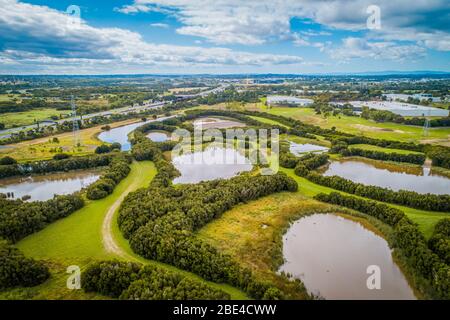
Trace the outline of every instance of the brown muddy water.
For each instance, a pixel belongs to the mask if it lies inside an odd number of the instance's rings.
[[[278,271],[288,273],[302,281],[309,292],[327,299],[416,299],[413,292],[399,268],[392,259],[391,251],[387,243],[383,238],[368,230],[358,223],[333,214],[315,214],[301,219],[292,224],[283,238],[283,254],[285,262]],[[378,266],[380,273],[380,288],[368,289],[367,281],[373,274],[370,266]]]
[[[444,176],[436,175],[429,175],[429,170],[412,170],[405,165],[404,169],[400,166],[387,165],[385,166],[378,164],[376,166],[371,162],[360,160],[342,160],[340,161],[334,161],[324,170],[323,175],[328,176],[336,175],[349,180],[367,185],[372,185],[391,189],[395,191],[401,190],[406,190],[413,191],[424,194],[428,193],[437,194],[450,194],[450,179]]]
[[[101,172],[100,170],[84,170],[80,171],[47,174],[45,175],[35,175],[27,177],[18,177],[2,179],[0,181],[0,192],[5,194],[9,192],[14,194],[14,199],[19,199],[23,196],[28,195],[32,197],[28,201],[44,201],[53,198],[54,195],[67,195],[82,189],[99,179]]]

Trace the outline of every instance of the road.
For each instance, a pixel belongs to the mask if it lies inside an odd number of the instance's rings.
[[[171,102],[165,102],[157,101],[159,102],[149,103],[139,106],[129,106],[121,108],[114,109],[83,115],[83,119],[88,119],[99,116],[108,116],[114,114],[127,114],[127,113],[144,111],[154,109],[158,109],[163,107]],[[18,133],[21,131],[26,131],[37,128],[36,124],[31,125],[3,130],[0,130],[0,139],[5,139],[10,137],[14,133]],[[229,85],[221,85],[219,87],[192,95],[179,96],[185,99],[194,99],[198,97],[202,97],[225,90]],[[67,121],[73,121],[75,117],[68,117],[63,119],[52,122],[42,122],[38,125],[41,127],[56,126],[56,124],[60,124]],[[78,119],[79,116],[76,117]]]

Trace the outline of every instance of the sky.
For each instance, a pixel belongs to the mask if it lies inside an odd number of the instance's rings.
[[[214,74],[279,73],[314,74],[372,72],[392,70],[401,71],[429,70],[450,72],[450,1],[446,0],[215,0],[123,0],[119,1],[55,0],[0,0],[0,74],[185,74],[208,73]]]

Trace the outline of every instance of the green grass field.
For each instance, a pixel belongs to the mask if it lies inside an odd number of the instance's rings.
[[[106,298],[98,295],[85,293],[81,290],[70,290],[66,288],[67,275],[65,271],[68,266],[77,265],[83,270],[91,261],[106,259],[122,259],[121,257],[107,251],[103,245],[102,232],[102,226],[105,214],[123,192],[137,189],[148,185],[156,174],[156,168],[152,162],[133,162],[130,174],[119,184],[111,195],[103,199],[89,202],[83,208],[69,216],[53,223],[41,231],[29,236],[18,243],[17,247],[27,256],[46,261],[50,268],[52,275],[48,281],[38,286],[30,288],[19,288],[0,293],[0,299],[10,298],[45,299],[95,299]],[[150,263],[172,270],[180,272],[189,277],[204,281],[198,276],[161,263],[147,260],[133,253],[126,239],[124,239],[117,225],[117,212],[115,212],[112,234],[115,241],[126,254],[126,260],[149,264]],[[247,299],[246,295],[239,290],[228,285],[212,283],[205,281],[205,282],[230,294],[233,299]]]
[[[413,151],[398,149],[385,148],[372,145],[362,144],[355,144],[349,146],[350,150],[352,148],[356,148],[365,150],[376,151],[387,153],[407,154],[422,154],[421,152],[417,152]]]
[[[48,108],[50,109],[39,109],[23,112],[6,113],[1,115],[1,123],[5,124],[6,128],[19,127],[33,124],[37,121],[48,120],[51,116],[55,116],[66,115],[70,113],[70,111],[64,110],[59,110]]]

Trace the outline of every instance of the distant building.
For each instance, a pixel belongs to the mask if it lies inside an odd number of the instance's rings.
[[[315,102],[311,99],[305,99],[292,96],[283,96],[275,95],[273,96],[267,96],[267,105],[270,106],[308,106],[313,104]]]
[[[357,110],[362,110],[363,107],[367,107],[371,109],[382,110],[386,110],[399,115],[409,117],[435,116],[436,117],[445,117],[449,116],[449,110],[432,107],[423,106],[400,102],[392,101],[351,101],[350,104]]]
[[[399,100],[406,101],[408,100],[408,98],[416,99],[421,101],[430,100],[433,102],[441,102],[441,98],[439,97],[434,97],[430,94],[422,93],[419,94],[383,94],[384,98],[385,96],[388,101],[395,101]]]

